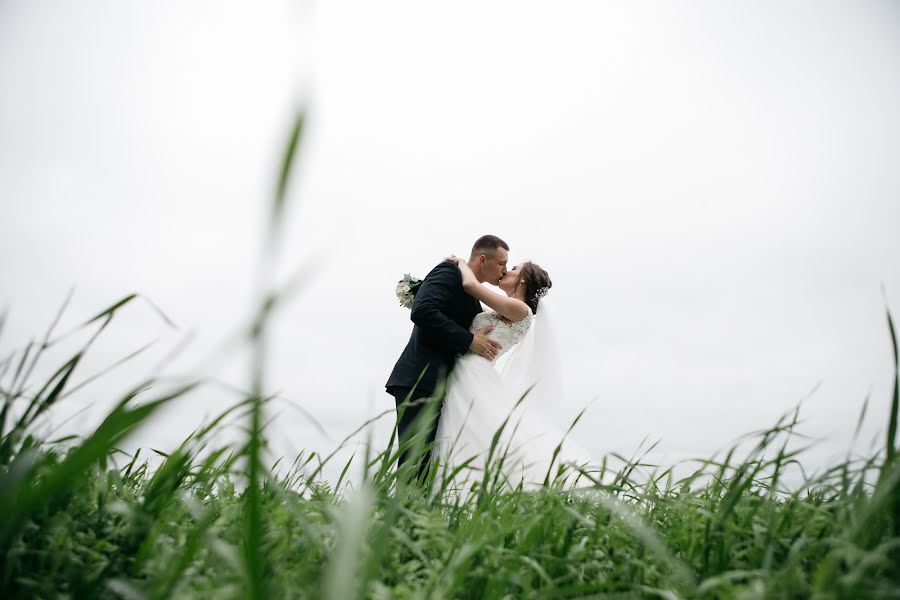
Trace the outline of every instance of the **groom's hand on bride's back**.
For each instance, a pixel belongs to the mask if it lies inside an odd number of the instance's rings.
[[[471,352],[478,354],[490,360],[494,360],[502,347],[500,343],[488,337],[487,334],[494,328],[491,324],[476,331],[469,348]]]

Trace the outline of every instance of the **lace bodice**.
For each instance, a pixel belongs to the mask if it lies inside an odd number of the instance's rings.
[[[515,323],[509,324],[503,321],[499,314],[491,310],[482,312],[475,316],[469,329],[472,333],[488,325],[493,325],[493,329],[488,333],[488,337],[499,342],[502,346],[497,358],[501,356],[523,339],[531,324],[533,318],[533,314],[529,308],[527,316],[521,320]]]

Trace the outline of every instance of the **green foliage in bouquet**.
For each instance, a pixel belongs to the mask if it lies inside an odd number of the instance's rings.
[[[403,277],[397,284],[395,291],[396,296],[400,302],[400,305],[408,309],[412,308],[414,298],[423,281],[407,273]]]

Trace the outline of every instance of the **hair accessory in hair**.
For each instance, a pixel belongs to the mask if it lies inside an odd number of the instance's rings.
[[[550,288],[546,287],[541,287],[535,291],[534,296],[533,295],[534,300],[538,300],[542,298],[546,295]]]

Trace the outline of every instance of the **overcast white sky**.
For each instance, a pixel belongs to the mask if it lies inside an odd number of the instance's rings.
[[[283,272],[303,263],[319,266],[277,318],[268,375],[270,386],[314,413],[336,440],[393,403],[382,386],[412,327],[393,295],[394,282],[405,272],[423,275],[446,253],[465,254],[476,237],[491,232],[509,241],[513,262],[532,258],[551,272],[569,393],[551,417],[562,425],[594,399],[575,436],[597,454],[633,451],[643,438],[662,439],[656,455],[662,461],[709,455],[743,433],[768,426],[804,397],[805,432],[824,441],[807,459],[816,468],[845,450],[864,398],[872,397],[862,448],[886,425],[892,370],[881,285],[900,310],[900,8],[893,2],[568,2],[551,4],[522,2],[124,2],[0,2],[0,301],[10,306],[10,322],[0,342],[7,353],[43,331],[71,285],[78,289],[63,328],[76,324],[132,290],[147,295],[182,327],[169,331],[146,305],[131,306],[96,348],[82,378],[153,338],[160,340],[145,358],[82,390],[60,409],[59,418],[92,401],[98,404],[69,425],[86,428],[101,406],[147,371],[189,331],[195,340],[168,372],[185,373],[232,334],[249,313],[262,227],[293,110],[307,104],[310,116],[288,214]],[[234,397],[210,388],[170,410],[137,439],[149,445],[170,446]],[[275,452],[328,444],[297,412],[285,408],[272,427]],[[246,382],[246,355],[219,362],[214,374],[230,383]],[[387,439],[389,420],[374,430],[375,441]]]

